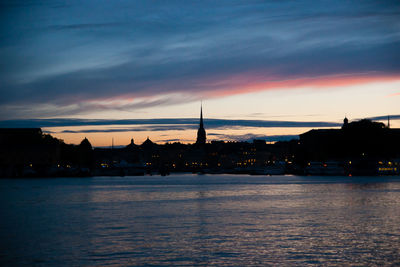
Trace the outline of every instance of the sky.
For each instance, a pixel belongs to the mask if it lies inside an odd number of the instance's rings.
[[[86,136],[94,146],[109,146],[113,138],[116,145],[129,144],[131,137],[139,144],[148,137],[158,143],[178,141],[188,143],[195,141],[200,107],[202,101],[208,140],[249,140],[260,138],[268,141],[287,140],[313,128],[338,128],[346,115],[351,121],[363,118],[372,118],[386,123],[387,115],[391,115],[391,127],[400,127],[400,1],[232,1],[108,1],[104,0],[66,1],[12,1],[0,2],[0,127],[41,127],[47,132],[69,143],[78,143]]]

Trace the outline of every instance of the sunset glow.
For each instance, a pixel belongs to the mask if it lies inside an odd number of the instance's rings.
[[[196,3],[175,1],[166,3],[90,1],[73,1],[58,5],[46,1],[42,3],[2,4],[0,55],[3,63],[0,67],[0,121],[2,127],[39,127],[68,143],[78,143],[87,136],[94,146],[109,146],[113,138],[116,145],[126,145],[132,137],[139,144],[148,137],[158,143],[179,141],[187,144],[195,141],[200,104],[203,100],[208,140],[249,140],[253,138],[288,139],[314,127],[265,127],[262,121],[293,122],[317,122],[332,123],[324,128],[339,127],[345,115],[351,120],[370,118],[386,123],[389,114],[392,127],[399,127],[400,61],[400,45],[398,4],[373,2],[355,3],[330,1],[322,3],[299,1],[284,3],[255,1],[251,3],[225,1]],[[111,122],[101,126],[82,123],[75,125],[47,125],[43,120],[47,119],[124,120],[148,119],[155,120],[165,118],[176,119],[169,125],[159,125],[154,121],[149,125],[116,125]],[[226,125],[217,127],[207,124],[208,119],[237,120],[259,120],[260,124],[239,128]],[[191,124],[184,127],[173,123],[185,118],[192,119]],[[88,6],[96,6],[91,13],[84,12]]]

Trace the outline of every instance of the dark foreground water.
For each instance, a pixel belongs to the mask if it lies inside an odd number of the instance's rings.
[[[71,266],[94,265],[102,266],[109,265],[240,265],[289,265],[294,266],[317,265],[400,265],[400,178],[377,177],[363,178],[336,177],[254,176],[204,175],[172,175],[165,177],[118,177],[0,180],[0,265],[30,266],[55,265]]]

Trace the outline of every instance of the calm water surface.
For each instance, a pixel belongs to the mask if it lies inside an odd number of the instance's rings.
[[[199,175],[172,175],[168,176],[72,178],[0,180],[0,265],[12,266],[31,265],[36,266],[59,265],[65,266],[144,265],[235,265],[240,266],[259,265],[281,265],[302,266],[309,265],[358,265],[378,266],[400,264],[400,177],[378,177],[328,177]]]

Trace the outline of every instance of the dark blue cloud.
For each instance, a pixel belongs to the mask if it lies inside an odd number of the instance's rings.
[[[0,21],[0,107],[7,105],[8,109],[3,108],[0,114],[3,118],[17,112],[10,105],[34,107],[38,104],[53,104],[49,111],[96,98],[106,98],[129,94],[134,96],[153,95],[174,92],[194,92],[200,94],[224,89],[212,82],[249,72],[256,73],[268,82],[270,74],[277,79],[374,72],[380,74],[400,74],[400,37],[398,29],[400,18],[400,5],[398,1],[364,1],[360,2],[342,1],[190,1],[87,1],[61,1],[2,1]],[[94,105],[83,105],[69,112],[75,114],[96,109]],[[163,105],[168,103],[152,103],[152,105]]]
[[[64,130],[63,133],[92,132],[115,132],[138,131],[157,131],[180,130],[197,129],[199,121],[198,118],[167,118],[163,119],[123,119],[119,120],[91,119],[28,119],[6,120],[0,120],[0,128],[24,128],[39,127],[43,128],[66,127],[95,126],[105,126],[103,128],[76,130]],[[338,127],[342,124],[335,122],[311,121],[290,121],[268,120],[239,120],[217,119],[205,119],[204,122],[207,129],[232,129],[236,127],[252,127],[269,128],[273,127],[290,128],[294,128],[305,127],[309,128]],[[388,116],[377,116],[368,118],[377,121],[387,120]],[[400,120],[400,115],[389,115],[390,120]],[[106,128],[109,126],[119,126],[117,125],[125,126],[120,128]]]
[[[93,126],[131,125],[167,125],[159,130],[166,130],[170,127],[175,130],[175,127],[183,126],[180,128],[191,129],[198,126],[199,120],[196,118],[172,118],[170,119],[134,119],[112,120],[99,120],[77,119],[42,119],[20,120],[6,120],[0,121],[0,127],[18,128],[35,127],[41,127],[45,128],[52,127]],[[336,127],[341,125],[340,123],[330,122],[318,122],[296,121],[278,121],[256,120],[238,120],[216,119],[205,119],[204,122],[208,129],[215,129],[241,127],[261,127],[265,128],[274,127],[325,127]],[[129,129],[114,129],[92,130],[97,132],[116,131],[133,131],[130,127]],[[143,128],[146,129],[158,130],[153,126],[150,128]]]
[[[156,132],[163,131],[161,132],[168,131],[182,131],[192,129],[196,129],[196,125],[182,125],[180,126],[176,125],[160,126],[156,126],[146,125],[148,126],[143,126],[126,128],[108,129],[109,128],[97,129],[93,129],[71,130],[63,130],[57,133],[102,133],[123,132],[136,132],[149,131]],[[51,131],[46,131],[49,133],[55,133],[57,132]]]
[[[141,132],[145,131],[158,132],[179,131],[194,130],[198,128],[199,118],[171,118],[167,119],[135,119],[113,120],[68,119],[40,119],[18,120],[6,120],[0,121],[0,128],[16,128],[37,127],[46,128],[46,133],[101,133],[124,132]],[[210,140],[230,140],[251,142],[254,139],[260,139],[273,142],[278,141],[288,141],[299,137],[296,135],[266,135],[249,133],[244,135],[226,134],[212,131],[214,130],[227,130],[249,128],[312,128],[325,128],[340,127],[342,123],[330,122],[286,121],[248,120],[207,119],[204,120],[207,131],[207,135]],[[387,116],[377,116],[368,118],[377,121],[387,120]],[[67,130],[54,130],[55,127],[83,127],[84,125],[86,128],[74,128]],[[170,138],[166,139],[155,140],[158,142],[172,142],[180,140]],[[400,115],[390,115],[390,120],[400,120]],[[162,134],[159,136],[169,136],[169,134]],[[97,128],[87,128],[95,125]],[[116,129],[115,126],[121,126]]]
[[[377,116],[368,118],[368,119],[376,121],[384,121],[388,120],[388,118],[391,120],[398,120],[400,119],[400,115],[387,115],[383,116]]]

